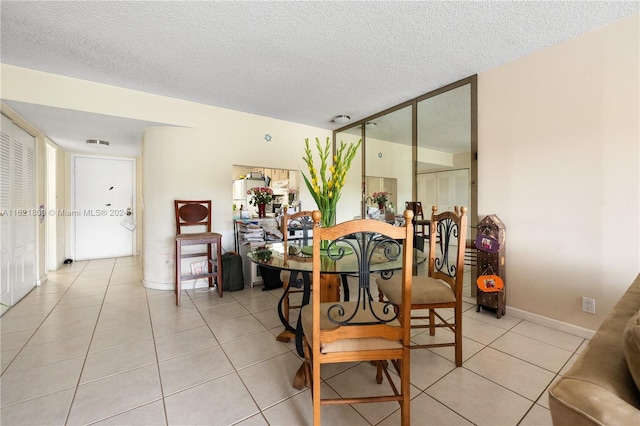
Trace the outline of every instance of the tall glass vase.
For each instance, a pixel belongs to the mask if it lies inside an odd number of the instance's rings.
[[[266,211],[265,213],[266,205],[263,203],[259,203],[258,206],[258,216],[259,218],[263,218],[266,217]]]
[[[335,209],[321,209],[321,227],[325,228],[335,225]],[[330,243],[330,240],[321,240],[321,249],[326,251]]]

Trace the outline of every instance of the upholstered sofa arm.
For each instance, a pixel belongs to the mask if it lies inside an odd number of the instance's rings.
[[[553,389],[549,396],[550,410],[552,414],[554,426],[605,425],[640,425],[640,413],[637,408],[624,401],[609,390],[605,389],[598,385],[580,380],[567,378],[561,380]]]
[[[632,317],[637,314],[640,307],[640,274],[617,303],[573,365],[549,390],[549,405],[554,425],[640,425],[640,391],[632,376],[628,362],[635,368],[640,358],[625,356],[624,336],[626,327]]]

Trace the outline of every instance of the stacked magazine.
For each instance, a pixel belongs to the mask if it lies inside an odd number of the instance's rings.
[[[240,235],[241,243],[247,243],[252,246],[259,246],[265,244],[264,230],[259,224],[248,222],[250,223],[241,223],[238,230]]]

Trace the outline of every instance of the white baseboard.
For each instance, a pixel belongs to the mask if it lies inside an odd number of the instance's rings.
[[[546,317],[526,311],[511,307],[507,305],[505,315],[508,315],[528,321],[532,323],[547,327],[583,338],[590,340],[595,333],[595,331]],[[465,302],[475,305],[476,303],[476,298],[464,297]]]
[[[156,290],[164,290],[175,291],[175,283],[161,283],[153,282],[146,280],[142,280],[143,287]],[[197,288],[208,288],[208,282],[203,279],[199,279],[196,285],[196,281],[186,281],[182,283],[181,288],[183,290],[191,290]]]
[[[175,285],[172,283],[161,283],[153,282],[146,280],[142,280],[143,287],[156,290],[167,290],[172,291],[175,289]]]
[[[555,329],[556,330],[575,335],[590,340],[595,333],[595,331],[564,322],[514,308],[507,307],[507,314],[526,320],[533,323]]]

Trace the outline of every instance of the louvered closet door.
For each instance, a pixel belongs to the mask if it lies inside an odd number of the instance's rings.
[[[1,287],[0,299],[3,304],[12,306],[28,293],[36,284],[37,279],[36,262],[36,235],[37,223],[35,178],[36,172],[35,139],[2,115],[0,161],[0,222],[0,255]]]

